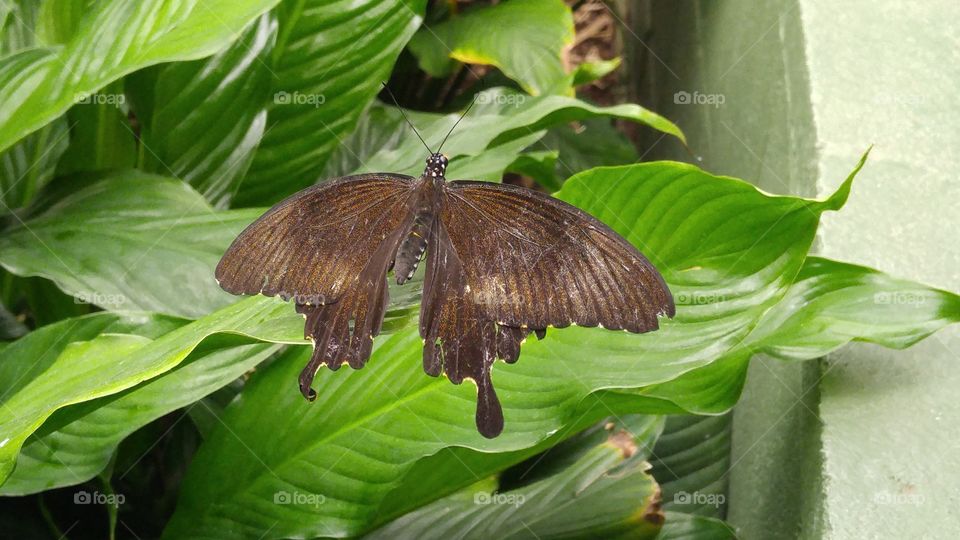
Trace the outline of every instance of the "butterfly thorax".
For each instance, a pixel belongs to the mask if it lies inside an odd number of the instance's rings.
[[[447,158],[440,154],[432,154],[427,160],[427,166],[423,174],[419,179],[416,200],[413,210],[413,219],[396,254],[394,269],[397,283],[401,285],[412,278],[425,252],[437,213],[442,190],[445,182],[445,172],[447,164]]]

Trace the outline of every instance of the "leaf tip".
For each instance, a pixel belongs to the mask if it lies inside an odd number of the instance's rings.
[[[829,197],[821,203],[824,210],[831,210],[836,211],[841,209],[846,203],[849,197],[852,186],[853,180],[865,165],[868,157],[873,148],[872,143],[863,154],[855,167],[836,191]]]

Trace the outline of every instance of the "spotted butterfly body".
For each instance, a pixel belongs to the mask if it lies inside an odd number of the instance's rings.
[[[344,363],[360,369],[370,357],[374,337],[379,334],[388,303],[387,274],[392,271],[401,286],[412,277],[425,254],[426,264],[419,327],[424,342],[423,365],[427,375],[438,376],[443,373],[455,384],[471,378],[478,387],[476,422],[480,434],[492,438],[502,432],[505,419],[490,376],[497,357],[511,364],[519,358],[521,342],[532,332],[542,339],[548,327],[595,326],[638,333],[658,329],[658,316],[674,316],[674,301],[662,277],[640,252],[607,226],[577,208],[542,193],[515,186],[482,182],[445,180],[447,158],[437,152],[428,157],[426,171],[418,178],[395,174],[368,174],[344,177],[308,188],[281,202],[244,230],[228,249],[215,270],[221,287],[234,294],[262,294],[295,300],[296,310],[305,316],[305,336],[314,342],[313,355],[299,376],[300,391],[310,400],[317,396],[310,386],[320,364],[336,370]]]

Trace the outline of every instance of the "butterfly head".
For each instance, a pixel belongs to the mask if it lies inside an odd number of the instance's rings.
[[[441,178],[445,177],[445,173],[448,163],[448,159],[445,155],[438,153],[433,153],[426,159],[426,167],[424,173],[424,177]]]

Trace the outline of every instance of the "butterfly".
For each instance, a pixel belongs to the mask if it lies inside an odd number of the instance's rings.
[[[548,327],[585,326],[640,333],[658,329],[659,316],[675,316],[674,300],[660,273],[635,247],[603,223],[578,208],[543,193],[513,185],[474,181],[446,181],[447,157],[438,150],[427,157],[425,170],[419,178],[391,173],[360,174],[331,180],[305,189],[279,203],[246,228],[227,249],[215,271],[220,287],[233,294],[278,296],[295,302],[296,311],[305,317],[305,337],[314,342],[313,354],[299,376],[299,390],[311,402],[317,395],[310,386],[321,364],[335,371],[344,363],[355,369],[362,368],[371,355],[373,340],[379,333],[388,303],[387,281],[390,270],[400,286],[411,279],[425,256],[426,264],[418,327],[423,344],[423,369],[430,376],[445,374],[454,385],[471,378],[478,390],[475,422],[479,433],[491,439],[502,432],[505,419],[490,376],[497,358],[511,364],[519,359],[521,345],[531,332],[542,340]]]

